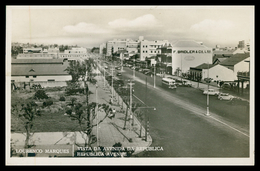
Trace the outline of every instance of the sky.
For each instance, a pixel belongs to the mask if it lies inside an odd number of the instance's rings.
[[[7,16],[8,23],[7,28],[11,35],[11,42],[29,43],[75,45],[86,47],[97,47],[102,43],[115,38],[125,39],[128,38],[135,40],[140,36],[144,36],[144,40],[167,40],[170,42],[174,42],[178,40],[193,40],[202,42],[209,47],[214,47],[218,44],[222,47],[237,47],[238,41],[242,40],[249,41],[253,33],[254,7],[250,6],[157,6],[70,6],[64,6],[60,7],[56,6],[20,6],[18,7],[12,6],[6,9],[11,11]]]

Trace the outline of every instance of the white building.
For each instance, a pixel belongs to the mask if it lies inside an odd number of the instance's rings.
[[[67,54],[86,54],[87,53],[87,49],[85,48],[81,48],[83,47],[79,48],[73,48],[70,50],[65,50],[64,53]]]
[[[132,54],[135,53],[139,53],[140,43],[141,40],[143,40],[143,38],[141,35],[138,40],[126,39],[114,39],[110,41],[107,42],[106,45],[107,52],[106,55],[109,56],[113,53],[116,53],[118,51],[126,50],[126,53]]]
[[[64,71],[67,67],[68,66],[68,62],[63,62],[63,59],[13,59],[11,63],[11,82],[15,84],[21,82],[29,82],[33,84],[35,83],[39,83],[44,84],[41,86],[66,86],[66,81],[72,80],[71,79],[71,75],[70,75],[65,71]]]
[[[189,71],[190,67],[195,67],[203,63],[207,63],[212,64],[212,49],[207,47],[200,42],[197,42],[193,40],[183,40],[179,41],[175,42],[177,43],[172,44],[172,73],[173,73],[180,76],[181,72],[185,73]]]
[[[166,43],[168,43],[168,40],[156,40],[154,41],[142,40],[140,46],[140,60],[143,61],[147,58],[145,57],[149,58],[153,56],[157,56],[156,55],[161,53],[161,49],[160,48]]]

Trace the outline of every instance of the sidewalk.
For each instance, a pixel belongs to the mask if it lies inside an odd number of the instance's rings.
[[[132,148],[141,147],[140,149],[136,149],[133,155],[141,152],[142,147],[149,147],[152,143],[152,139],[150,135],[147,136],[147,141],[144,140],[144,136],[145,132],[144,127],[142,127],[142,135],[139,139],[140,124],[134,116],[134,124],[132,127],[130,123],[129,113],[128,115],[126,125],[123,130],[125,117],[125,113],[120,113],[120,107],[117,103],[122,104],[122,99],[115,93],[114,97],[118,100],[115,105],[111,105],[110,104],[111,108],[115,108],[117,112],[114,118],[110,119],[108,117],[96,127],[94,127],[92,131],[93,135],[98,135],[98,141],[94,144],[92,144],[92,147],[102,146],[105,147],[112,147],[116,143],[120,142],[122,145],[122,147],[134,147]],[[78,149],[75,143],[79,144],[83,147],[84,140],[79,132],[37,132],[32,135],[30,143],[36,145],[31,149],[39,149],[43,150],[43,153],[37,153],[36,157],[40,157],[67,156],[73,156],[74,152]],[[96,86],[92,84],[89,84],[89,90],[95,94],[90,94],[89,102],[95,102],[97,97],[98,102],[102,104],[103,103],[108,104],[109,100],[111,97],[111,88],[105,80],[106,87],[104,87],[104,78],[101,76],[96,76],[98,88],[97,89],[97,96],[96,95]],[[24,144],[25,140],[25,135],[18,133],[12,133],[11,137],[15,145],[14,149],[23,149]],[[98,111],[98,121],[105,117],[105,111]],[[60,150],[60,153],[53,153],[50,149]],[[124,103],[124,110],[126,109],[126,105]],[[94,123],[98,122],[95,118]],[[47,153],[44,151],[47,150]],[[63,150],[63,154],[61,150]]]

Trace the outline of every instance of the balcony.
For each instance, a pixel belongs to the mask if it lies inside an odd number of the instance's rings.
[[[241,79],[245,80],[249,80],[250,78],[250,72],[248,71],[246,72],[237,72],[237,76],[239,80],[240,79],[241,81]]]

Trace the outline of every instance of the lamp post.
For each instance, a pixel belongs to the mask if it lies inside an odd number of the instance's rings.
[[[134,125],[134,121],[132,111],[132,86],[136,83],[132,83],[132,80],[129,81],[131,82],[127,84],[130,85],[130,103],[129,101],[130,114],[132,121],[132,125],[131,123],[132,127]]]
[[[133,73],[133,81],[135,78],[135,60],[134,58],[134,62]]]
[[[96,83],[96,93],[95,91],[96,95],[96,116],[97,130],[97,146],[99,146],[98,135],[98,101],[97,94],[98,90],[97,92],[98,85]]]
[[[114,69],[113,64],[111,69],[112,73],[112,85],[111,89],[112,95],[112,103],[113,101],[113,93],[114,95],[113,88],[113,73]]]
[[[207,90],[208,88],[207,95],[207,111],[206,115],[209,116],[210,115],[209,112],[209,63],[206,64],[208,64],[208,68],[207,77],[208,78],[207,81]]]
[[[155,60],[154,69],[154,88],[156,88],[156,62]]]

